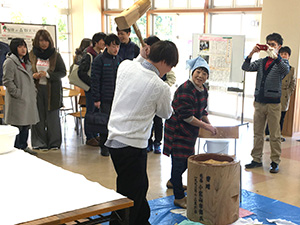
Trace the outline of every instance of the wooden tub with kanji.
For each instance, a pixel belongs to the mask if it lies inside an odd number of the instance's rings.
[[[235,160],[233,157],[221,154],[198,154],[200,155],[195,155],[188,158],[188,172],[187,205],[187,216],[191,221],[200,222],[206,225],[227,225],[236,221],[239,217],[239,206],[240,184],[240,162]]]

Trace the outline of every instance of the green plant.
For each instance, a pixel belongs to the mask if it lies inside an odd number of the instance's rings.
[[[11,15],[11,22],[16,23],[24,23],[24,19],[22,13],[20,12],[12,12]]]
[[[59,34],[58,36],[59,40],[63,41],[67,39],[67,35],[66,34],[67,32],[66,25],[62,19],[61,17],[58,22],[58,34]]]

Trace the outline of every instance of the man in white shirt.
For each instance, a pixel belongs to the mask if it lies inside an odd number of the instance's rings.
[[[153,119],[155,115],[166,119],[170,117],[172,113],[171,100],[172,102],[170,87],[160,78],[178,64],[178,51],[176,46],[173,42],[167,41],[159,41],[152,45],[150,53],[147,60],[141,63],[134,61],[126,60],[121,63],[118,69],[115,92],[108,126],[109,133],[106,145],[109,149],[111,156],[117,175],[117,192],[133,200],[135,205],[130,209],[129,220],[129,225],[149,225],[150,209],[146,197],[148,188],[147,165],[147,151],[148,139],[150,135]],[[121,218],[125,216],[124,211],[118,211]],[[110,221],[111,225],[120,224],[115,221]]]

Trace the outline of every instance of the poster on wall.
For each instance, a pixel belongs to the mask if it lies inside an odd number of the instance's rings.
[[[200,34],[193,34],[193,58],[200,56],[206,60],[210,67],[210,71],[209,80],[210,84],[218,85],[223,86],[227,83],[232,82],[243,82],[243,73],[241,69],[241,66],[244,60],[244,51],[245,37],[241,35],[222,35]]]
[[[15,23],[0,22],[0,41],[1,41],[5,43],[10,44],[11,39],[16,38],[23,38],[27,44],[27,45],[29,52],[32,48],[32,40],[34,39],[35,35],[38,30],[43,29],[47,30],[50,34],[54,42],[54,46],[57,46],[56,41],[56,27],[55,25],[35,24]]]

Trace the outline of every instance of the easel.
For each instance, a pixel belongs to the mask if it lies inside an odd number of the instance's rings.
[[[247,125],[247,129],[249,126],[249,122],[244,123],[244,108],[245,92],[245,71],[243,71],[243,79],[242,84],[243,82],[243,87],[242,89],[233,87],[229,87],[228,86],[227,91],[230,91],[235,92],[242,93],[242,105],[241,120],[241,124],[237,125],[240,126]]]

